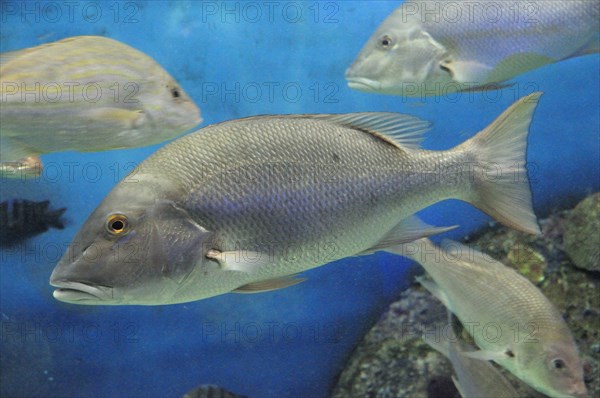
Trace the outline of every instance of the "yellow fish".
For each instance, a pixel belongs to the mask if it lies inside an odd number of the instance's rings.
[[[162,67],[146,54],[113,39],[96,36],[78,36],[31,48],[0,54],[0,175],[18,177],[23,172],[31,173],[40,172],[39,154],[70,150],[87,152],[152,145],[171,139],[201,123],[200,110],[175,80]]]

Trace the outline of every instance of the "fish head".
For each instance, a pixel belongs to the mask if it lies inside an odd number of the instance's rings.
[[[549,396],[558,396],[565,397],[582,398],[587,396],[587,391],[584,380],[583,373],[583,366],[576,347],[572,340],[567,343],[560,342],[561,339],[553,339],[554,343],[541,345],[534,343],[531,344],[532,348],[537,346],[540,349],[535,349],[527,350],[524,360],[520,361],[519,368],[524,375],[523,380],[539,391]]]
[[[366,92],[410,96],[432,95],[450,83],[454,84],[451,72],[445,67],[448,57],[448,51],[416,23],[396,23],[397,18],[394,12],[369,39],[351,66],[346,70],[345,77],[350,88]]]
[[[210,250],[205,243],[212,235],[193,221],[187,213],[159,189],[169,182],[146,184],[138,179],[138,184],[121,182],[90,216],[79,231],[51,275],[50,284],[58,288],[53,292],[56,299],[69,303],[93,305],[153,305],[171,303],[174,295],[179,294],[189,277],[205,260],[203,249]]]
[[[160,82],[159,89],[162,89],[162,96],[163,105],[157,111],[154,119],[163,123],[162,128],[169,128],[183,132],[188,130],[200,124],[202,121],[200,110],[188,94],[183,89],[181,85],[170,76],[167,73]]]
[[[165,71],[160,68],[151,78],[133,87],[140,92],[134,100],[139,100],[144,116],[143,123],[148,133],[146,145],[162,142],[173,138],[201,124],[203,120],[199,108],[178,82]]]

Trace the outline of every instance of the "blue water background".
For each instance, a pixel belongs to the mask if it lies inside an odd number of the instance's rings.
[[[50,199],[55,207],[67,206],[67,229],[48,232],[18,248],[0,251],[1,368],[0,396],[176,397],[200,383],[214,383],[253,397],[326,397],[353,347],[386,306],[407,284],[407,260],[384,254],[349,259],[307,272],[308,281],[292,288],[256,295],[226,295],[198,302],[162,307],[81,307],[54,301],[48,279],[58,259],[82,223],[122,176],[160,146],[137,149],[99,153],[61,153],[42,156],[48,170],[41,180],[22,182],[2,182],[1,199],[22,198],[37,200]],[[536,212],[540,217],[600,189],[599,55],[570,60],[519,76],[514,87],[502,91],[423,101],[363,93],[348,89],[342,75],[376,27],[400,3],[394,2],[294,2],[254,3],[255,11],[243,2],[154,2],[100,3],[76,2],[71,15],[65,3],[2,2],[1,52],[33,46],[75,35],[104,35],[122,41],[149,54],[166,68],[202,109],[204,125],[256,114],[394,111],[412,114],[435,123],[424,144],[429,149],[448,149],[480,131],[516,99],[538,89],[544,93],[532,124],[528,152]],[[427,222],[437,225],[462,225],[448,236],[461,237],[491,220],[468,204],[446,200],[421,213]],[[61,14],[53,13],[53,4],[58,4]]]

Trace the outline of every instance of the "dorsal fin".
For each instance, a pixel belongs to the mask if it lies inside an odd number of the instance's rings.
[[[295,119],[314,119],[327,120],[333,123],[362,131],[372,135],[400,149],[418,149],[421,141],[425,132],[430,129],[431,123],[410,115],[388,112],[364,112],[360,113],[336,114],[308,114],[286,115],[261,115],[238,119],[237,122],[252,120],[268,119],[276,117]]]
[[[418,149],[423,138],[424,133],[430,129],[431,123],[410,115],[388,112],[364,112],[360,113],[340,114],[306,115],[316,118],[329,120],[337,124],[360,130],[370,134],[401,149]]]
[[[22,50],[16,50],[14,51],[6,52],[0,54],[0,66],[6,65],[7,64],[12,60],[22,54]]]

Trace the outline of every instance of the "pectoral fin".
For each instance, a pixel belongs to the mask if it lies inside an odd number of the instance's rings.
[[[271,263],[272,263],[272,258],[266,253],[242,250],[232,251],[226,251],[222,252],[217,250],[210,250],[205,257],[209,258],[218,262],[223,270],[228,271],[235,271],[248,273],[252,273],[258,271],[262,267]]]
[[[288,276],[251,283],[244,285],[232,291],[234,293],[258,293],[276,290],[281,289],[295,285],[300,283],[306,280],[306,278],[298,278],[293,276]]]
[[[491,66],[476,61],[462,60],[454,60],[440,64],[442,69],[447,70],[448,72],[455,81],[459,83],[468,83],[483,84],[490,81],[488,76],[493,69]]]
[[[493,351],[477,350],[479,351],[462,352],[461,355],[469,358],[486,361],[493,361],[497,362],[510,358],[506,351],[496,352],[498,351]]]
[[[85,118],[101,122],[105,124],[108,122],[125,129],[134,129],[142,126],[146,118],[145,112],[142,110],[125,109],[106,107],[91,109],[85,112]]]

